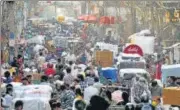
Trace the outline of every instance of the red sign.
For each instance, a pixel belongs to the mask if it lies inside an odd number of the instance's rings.
[[[143,56],[143,52],[141,48],[137,45],[133,45],[135,44],[127,46],[124,50],[124,53],[129,54],[138,54],[142,56]]]

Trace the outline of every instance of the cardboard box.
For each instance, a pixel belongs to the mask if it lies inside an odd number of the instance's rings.
[[[113,52],[109,51],[96,51],[95,60],[96,64],[99,64],[103,67],[112,67],[113,63]]]
[[[173,105],[180,106],[180,88],[176,87],[167,87],[169,88],[164,88],[163,91],[163,104],[166,105]]]

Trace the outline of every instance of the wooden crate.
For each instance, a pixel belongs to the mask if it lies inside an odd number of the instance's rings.
[[[170,87],[168,88],[164,88],[163,91],[163,104],[166,105],[173,105],[180,106],[180,88],[176,87]]]
[[[113,52],[109,51],[96,51],[95,58],[96,65],[97,64],[99,64],[103,67],[112,67],[113,63]]]

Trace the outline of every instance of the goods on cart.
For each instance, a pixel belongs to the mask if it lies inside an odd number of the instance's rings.
[[[96,51],[95,60],[96,64],[98,64],[102,66],[103,67],[112,67],[113,65],[113,52],[109,51]]]
[[[167,87],[169,88],[164,88],[163,91],[163,104],[166,105],[171,105],[180,106],[180,97],[179,96],[180,92],[180,88],[178,87]]]

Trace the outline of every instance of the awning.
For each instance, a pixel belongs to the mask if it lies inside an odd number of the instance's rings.
[[[97,17],[94,15],[89,15],[85,17],[84,21],[89,22],[97,22]]]
[[[111,16],[104,16],[100,18],[99,23],[102,24],[114,24],[115,22],[115,17]]]
[[[83,21],[92,23],[93,22],[97,22],[97,17],[94,15],[83,15],[81,16],[80,17],[79,15],[78,20],[82,20]]]
[[[80,20],[84,21],[87,16],[88,15],[82,15],[78,17],[78,20]]]

